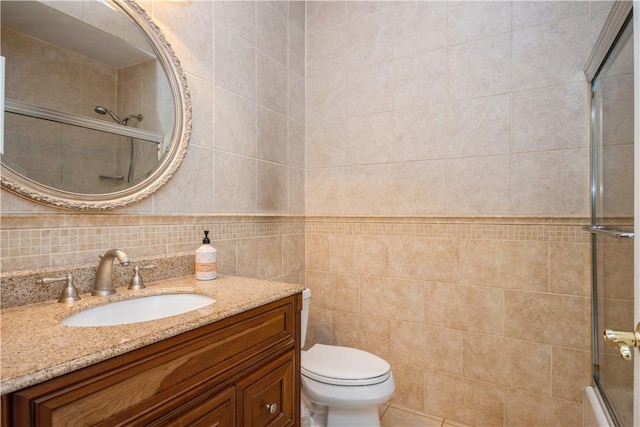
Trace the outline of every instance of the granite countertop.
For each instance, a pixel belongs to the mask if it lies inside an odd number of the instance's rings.
[[[69,305],[52,301],[9,308],[0,311],[1,348],[0,371],[0,393],[4,394],[24,388],[179,334],[300,292],[305,288],[301,285],[229,276],[221,276],[211,281],[196,281],[193,275],[147,283],[146,288],[140,291],[130,291],[119,287],[116,294],[105,297],[81,295],[82,300]],[[197,293],[214,297],[216,302],[204,308],[167,318],[125,325],[97,327],[76,327],[59,325],[59,321],[73,313],[109,302],[138,297],[168,293]]]

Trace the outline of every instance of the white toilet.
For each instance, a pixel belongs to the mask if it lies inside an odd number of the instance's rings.
[[[372,427],[379,426],[378,406],[388,401],[394,392],[395,386],[389,364],[380,357],[354,348],[316,344],[307,351],[302,351],[301,362],[301,396],[303,403],[309,411],[314,422],[322,426],[333,427],[361,426]],[[301,333],[302,347],[305,342],[311,293],[310,289],[304,289],[303,294],[303,303]]]

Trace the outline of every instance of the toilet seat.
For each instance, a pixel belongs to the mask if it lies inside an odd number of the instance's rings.
[[[346,347],[316,344],[310,349],[302,354],[301,363],[301,371],[303,376],[325,384],[349,386],[361,386],[379,384],[390,378],[390,365],[382,358],[362,350]]]

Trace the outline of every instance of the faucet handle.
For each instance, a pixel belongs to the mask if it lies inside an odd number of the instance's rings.
[[[74,279],[71,274],[67,274],[65,277],[57,278],[43,278],[36,281],[37,284],[48,284],[62,281],[66,281],[65,287],[64,287],[58,300],[58,303],[70,303],[75,302],[80,300],[77,289],[73,283]]]
[[[153,265],[142,266],[134,265],[134,274],[129,285],[128,290],[140,290],[145,288],[142,277],[140,274],[140,270],[152,270],[157,266]]]

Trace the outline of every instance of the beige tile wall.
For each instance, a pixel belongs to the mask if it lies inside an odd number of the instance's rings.
[[[610,6],[601,2],[332,2],[307,3],[307,43],[306,284],[313,290],[311,342],[351,345],[378,353],[392,362],[398,387],[393,400],[397,405],[472,426],[582,425],[582,389],[590,383],[590,258],[588,237],[580,228],[588,216],[588,95],[583,66]],[[576,220],[550,220],[565,216]],[[411,221],[402,215],[420,216]]]
[[[214,164],[214,210],[218,212],[304,213],[304,122],[304,4],[300,2],[240,2],[211,2],[214,16],[214,95],[215,99]]]
[[[422,218],[404,219],[380,218],[308,217],[306,223],[306,284],[312,291],[309,345],[317,342],[358,347],[373,352],[391,361],[397,387],[392,401],[397,405],[469,425],[487,426],[528,425],[582,425],[582,389],[590,383],[590,248],[588,236],[580,227],[585,220]]]
[[[585,2],[376,2],[312,1],[307,5],[307,164],[306,214],[405,215],[588,215],[587,84],[582,70],[591,46],[590,36],[602,23],[603,7]]]

